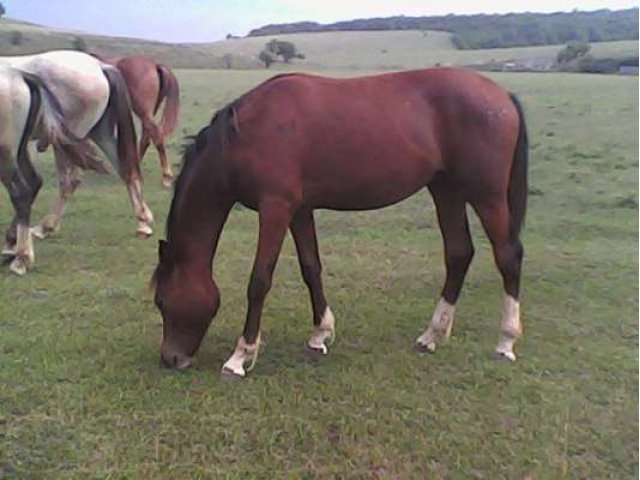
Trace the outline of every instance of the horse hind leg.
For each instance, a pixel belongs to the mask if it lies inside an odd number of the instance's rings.
[[[134,214],[138,220],[137,234],[142,237],[149,237],[153,232],[150,225],[153,223],[153,216],[142,195],[142,190],[139,176],[131,176],[124,172],[120,163],[116,138],[110,120],[109,115],[105,115],[92,130],[89,135],[92,140],[98,145],[119,175],[126,182],[129,197],[133,207]]]
[[[36,226],[31,229],[32,233],[36,238],[43,239],[47,237],[51,234],[59,231],[62,217],[68,203],[81,182],[78,169],[69,159],[63,149],[54,145],[54,154],[56,167],[58,174],[58,180],[59,194],[50,207],[49,211]]]
[[[9,193],[10,198],[15,210],[16,238],[14,257],[10,265],[10,270],[19,275],[24,275],[29,267],[33,264],[35,258],[29,226],[31,207],[37,193],[37,189],[32,187],[16,167],[9,174],[2,175],[2,180]]]
[[[459,188],[441,179],[431,183],[429,188],[435,203],[437,215],[443,241],[446,270],[446,279],[441,295],[430,322],[425,330],[416,340],[416,346],[419,350],[434,353],[439,339],[447,340],[451,334],[456,304],[467,272],[474,255],[474,250],[469,229],[465,199],[458,194]]]
[[[304,211],[296,214],[292,220],[290,228],[294,241],[303,278],[308,288],[312,305],[314,330],[307,344],[309,350],[325,355],[329,352],[327,347],[333,341],[335,334],[335,319],[328,305],[324,294],[321,273],[322,269],[318,249],[317,239],[313,215],[313,211]]]
[[[500,338],[497,346],[494,350],[494,357],[498,359],[504,359],[512,362],[516,360],[516,356],[513,350],[514,345],[522,333],[522,326],[520,318],[520,305],[519,301],[521,268],[523,256],[523,248],[519,238],[513,236],[510,231],[510,221],[508,204],[505,199],[474,206],[476,211],[491,242],[496,265],[502,276],[505,295],[504,295]]]
[[[162,186],[169,188],[172,184],[173,180],[173,173],[169,162],[165,144],[161,128],[153,122],[152,118],[144,117],[142,120],[142,134],[140,142],[140,160],[146,152],[150,140],[153,141],[155,147],[158,152],[160,166],[162,174]]]

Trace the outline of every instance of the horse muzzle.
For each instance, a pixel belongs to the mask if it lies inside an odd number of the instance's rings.
[[[161,349],[160,358],[162,365],[168,368],[180,370],[186,369],[190,367],[192,363],[192,357],[181,354],[163,346]]]

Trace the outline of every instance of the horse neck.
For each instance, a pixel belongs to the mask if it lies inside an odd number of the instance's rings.
[[[233,202],[226,198],[218,198],[207,183],[209,177],[205,174],[200,174],[191,175],[192,182],[187,186],[181,187],[171,212],[172,220],[167,235],[176,263],[187,268],[204,269],[210,276],[213,260],[221,233]]]

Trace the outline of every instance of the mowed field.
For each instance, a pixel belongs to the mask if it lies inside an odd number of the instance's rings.
[[[191,370],[178,373],[160,368],[158,348],[162,322],[146,289],[172,193],[160,187],[155,151],[145,158],[145,193],[157,220],[154,238],[137,240],[124,188],[117,178],[87,174],[56,236],[36,244],[36,267],[23,279],[0,269],[0,478],[175,478],[552,479],[630,479],[638,476],[638,78],[559,74],[497,74],[492,77],[519,95],[525,107],[531,139],[530,206],[524,235],[525,255],[522,304],[524,338],[517,344],[518,362],[512,366],[489,359],[499,333],[502,290],[488,243],[474,216],[472,228],[477,253],[460,299],[451,341],[432,355],[416,353],[412,344],[430,318],[444,279],[441,242],[430,197],[425,190],[399,205],[375,212],[345,213],[322,211],[316,215],[327,296],[337,321],[337,338],[326,359],[309,359],[303,346],[311,331],[311,310],[290,237],[285,242],[263,317],[263,348],[255,370],[242,382],[223,381],[218,372],[232,351],[244,321],[246,289],[256,242],[257,215],[239,206],[231,214],[213,267],[223,303]],[[264,79],[270,72],[179,70],[184,100],[181,125],[169,148],[177,164],[183,135],[193,134],[211,118],[213,111]],[[39,160],[47,184],[36,204],[34,219],[44,214],[57,189],[50,153]],[[12,210],[4,192],[0,216],[8,224]]]

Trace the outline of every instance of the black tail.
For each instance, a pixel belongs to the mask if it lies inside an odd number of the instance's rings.
[[[107,109],[110,110],[111,120],[114,123],[117,134],[117,146],[120,169],[119,174],[126,180],[133,176],[141,179],[136,135],[131,110],[131,102],[126,84],[123,77],[116,67],[108,66],[103,66],[102,69],[108,81],[110,88],[110,95]]]
[[[31,75],[23,75],[24,80],[30,91],[31,100],[29,110],[26,121],[24,130],[18,146],[17,154],[17,158],[21,158],[25,154],[28,143],[37,124],[42,102],[41,91],[37,84],[34,80]]]
[[[519,128],[517,142],[516,144],[508,189],[508,201],[510,213],[510,233],[512,240],[518,239],[521,230],[524,226],[527,206],[528,186],[528,164],[529,148],[527,130],[522,105],[515,95],[510,93],[510,97],[517,110],[519,119]]]

